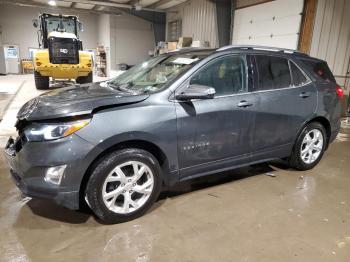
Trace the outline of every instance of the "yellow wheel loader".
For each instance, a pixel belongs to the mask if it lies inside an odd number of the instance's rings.
[[[40,90],[49,89],[50,77],[54,80],[59,79],[63,79],[70,80],[74,79],[80,84],[89,83],[93,81],[93,59],[91,53],[82,50],[82,43],[79,39],[78,31],[82,31],[82,25],[79,21],[77,16],[73,16],[50,14],[43,13],[39,15],[39,19],[33,19],[33,27],[38,28],[38,39],[40,49],[35,51],[33,54],[34,74],[36,88]]]

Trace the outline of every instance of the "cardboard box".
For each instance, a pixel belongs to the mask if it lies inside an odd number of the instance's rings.
[[[177,44],[179,43],[175,42],[168,42],[167,47],[168,51],[173,51],[177,49]]]
[[[191,46],[193,47],[200,48],[206,48],[210,47],[210,45],[209,41],[204,41],[204,42],[197,40],[195,40],[193,41]]]
[[[192,37],[180,37],[178,43],[178,48],[191,47],[192,41]]]
[[[167,53],[167,49],[159,49],[159,53],[160,55],[163,54]]]

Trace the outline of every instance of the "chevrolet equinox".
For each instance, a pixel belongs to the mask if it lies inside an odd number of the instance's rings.
[[[24,195],[52,200],[70,209],[78,209],[86,203],[98,218],[107,223],[117,223],[134,219],[145,213],[157,199],[162,188],[186,180],[238,167],[281,158],[287,159],[291,167],[300,170],[310,170],[320,161],[324,152],[339,132],[341,111],[340,102],[344,92],[337,84],[326,62],[296,51],[282,49],[252,46],[230,46],[215,50],[211,49],[184,49],[155,57],[133,67],[119,76],[108,81],[53,90],[29,101],[18,111],[16,127],[19,135],[14,139],[9,137],[5,150],[13,179]]]

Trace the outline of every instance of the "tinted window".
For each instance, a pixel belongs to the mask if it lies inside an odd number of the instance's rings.
[[[286,88],[291,86],[291,77],[289,67],[288,60],[284,58],[269,56],[257,55],[256,60],[258,69],[259,81],[258,90],[266,90],[273,89]]]
[[[292,73],[293,85],[296,86],[301,86],[308,82],[308,80],[301,70],[292,62],[290,62],[290,68]]]
[[[311,73],[312,72],[317,79],[320,79],[333,82],[336,82],[334,77],[326,62],[315,60],[306,59],[302,59],[302,60]]]
[[[240,56],[227,56],[222,58],[217,59],[206,66],[194,75],[190,81],[191,86],[193,84],[203,85],[207,86],[214,87],[216,91],[216,96],[227,95],[246,91],[246,72],[245,59]]]

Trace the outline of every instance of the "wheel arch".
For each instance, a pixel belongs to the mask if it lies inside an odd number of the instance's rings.
[[[85,195],[84,193],[89,179],[94,169],[101,160],[104,157],[110,153],[119,150],[129,148],[135,148],[144,150],[152,154],[158,161],[160,165],[162,172],[162,178],[163,184],[168,184],[169,177],[170,171],[168,159],[166,155],[162,149],[155,144],[146,140],[138,139],[129,140],[120,142],[109,147],[104,150],[94,158],[94,159],[90,164],[84,174],[82,180],[80,184],[79,193],[79,199],[80,205],[84,199]]]
[[[306,126],[312,122],[317,122],[321,124],[325,129],[326,133],[327,144],[327,148],[330,140],[331,134],[331,126],[330,122],[326,117],[322,116],[318,116],[314,117],[305,122],[299,130],[295,140],[296,142],[298,138],[301,133]]]
[[[327,145],[327,147],[330,140],[331,134],[331,126],[330,122],[326,117],[318,116],[307,122],[307,124],[308,124],[312,122],[318,122],[324,127],[326,131]]]

